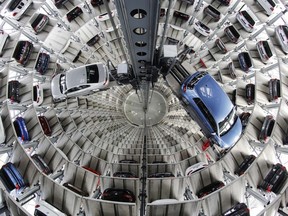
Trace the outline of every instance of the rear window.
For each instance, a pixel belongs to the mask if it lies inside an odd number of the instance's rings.
[[[198,22],[201,27],[206,30],[210,30],[208,27],[201,22],[200,21]]]
[[[35,86],[33,86],[33,100],[36,101],[37,101],[37,87]]]
[[[32,28],[35,28],[39,23],[43,17],[44,15],[43,14],[39,14],[35,20],[31,23]]]
[[[265,50],[265,51],[269,58],[272,56],[272,52],[269,46],[269,43],[267,41],[263,41],[263,46]]]
[[[12,0],[8,6],[8,10],[12,11],[16,9],[16,7],[20,4],[21,0]]]
[[[251,17],[247,11],[243,11],[241,12],[242,14],[249,23],[253,26],[255,23],[255,22],[252,17]]]
[[[208,7],[209,10],[218,15],[220,15],[220,12],[216,9],[210,5]]]
[[[249,52],[243,52],[243,55],[246,63],[249,68],[252,66],[251,58],[250,57],[248,53]]]
[[[231,31],[234,36],[234,37],[239,38],[240,36],[238,32],[234,27],[235,26],[230,26],[228,27],[230,31]]]
[[[286,36],[287,39],[288,37],[288,26],[282,26],[282,28]]]
[[[272,7],[275,7],[276,5],[273,0],[267,0]]]
[[[99,75],[98,66],[96,65],[92,65],[90,66],[86,66],[87,82],[88,83],[98,83],[99,81]]]

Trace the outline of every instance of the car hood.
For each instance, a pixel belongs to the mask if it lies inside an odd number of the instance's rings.
[[[51,82],[51,92],[53,97],[56,98],[62,97],[65,95],[61,93],[59,83],[61,74],[58,74],[54,77],[53,78]]]
[[[232,109],[233,105],[230,99],[227,95],[218,84],[211,76],[206,75],[206,76],[201,79],[195,86],[195,90],[214,118],[217,124],[225,119]]]
[[[87,82],[87,78],[86,69],[82,67],[78,67],[80,68],[77,68],[67,72],[66,75],[66,83],[67,89],[68,89],[79,86],[81,84],[86,84]]]
[[[226,149],[231,147],[237,142],[241,135],[242,131],[242,125],[239,117],[237,117],[237,119],[234,125],[230,129],[227,133],[220,137],[222,138],[223,143],[221,143],[221,147]]]

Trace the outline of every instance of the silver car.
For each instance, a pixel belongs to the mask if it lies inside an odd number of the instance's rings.
[[[280,25],[275,28],[276,35],[279,42],[283,51],[287,54],[288,54],[288,26],[284,25]]]
[[[54,102],[58,102],[70,97],[73,97],[81,95],[85,95],[99,90],[107,87],[109,83],[109,75],[107,66],[101,63],[95,63],[83,66],[70,70],[65,73],[58,74],[52,79],[51,84],[51,91]]]
[[[236,16],[236,17],[238,21],[243,27],[247,32],[253,32],[254,27],[255,23],[255,22],[251,16],[250,16],[248,12],[244,10],[245,11],[239,11]]]

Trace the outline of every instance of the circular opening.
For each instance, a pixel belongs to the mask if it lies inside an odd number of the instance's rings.
[[[141,9],[135,9],[129,14],[136,19],[143,19],[147,14],[147,12],[145,10]]]
[[[144,35],[147,31],[147,29],[140,27],[136,28],[132,31],[136,34],[139,35]]]
[[[148,53],[144,52],[137,52],[137,55],[140,56],[144,56]]]
[[[147,43],[143,41],[138,41],[134,43],[136,44],[135,45],[139,47],[143,47],[147,45]]]

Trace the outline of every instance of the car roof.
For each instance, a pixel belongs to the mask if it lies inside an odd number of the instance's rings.
[[[208,74],[207,74],[196,84],[195,89],[198,95],[206,106],[214,118],[217,124],[222,121],[223,121],[225,117],[229,114],[232,108],[234,107],[229,97],[228,96],[222,89],[215,80],[215,79]]]
[[[67,89],[69,89],[73,87],[79,86],[81,84],[85,84],[87,83],[87,79],[86,68],[84,65],[83,67],[79,67],[66,72],[66,81]]]

